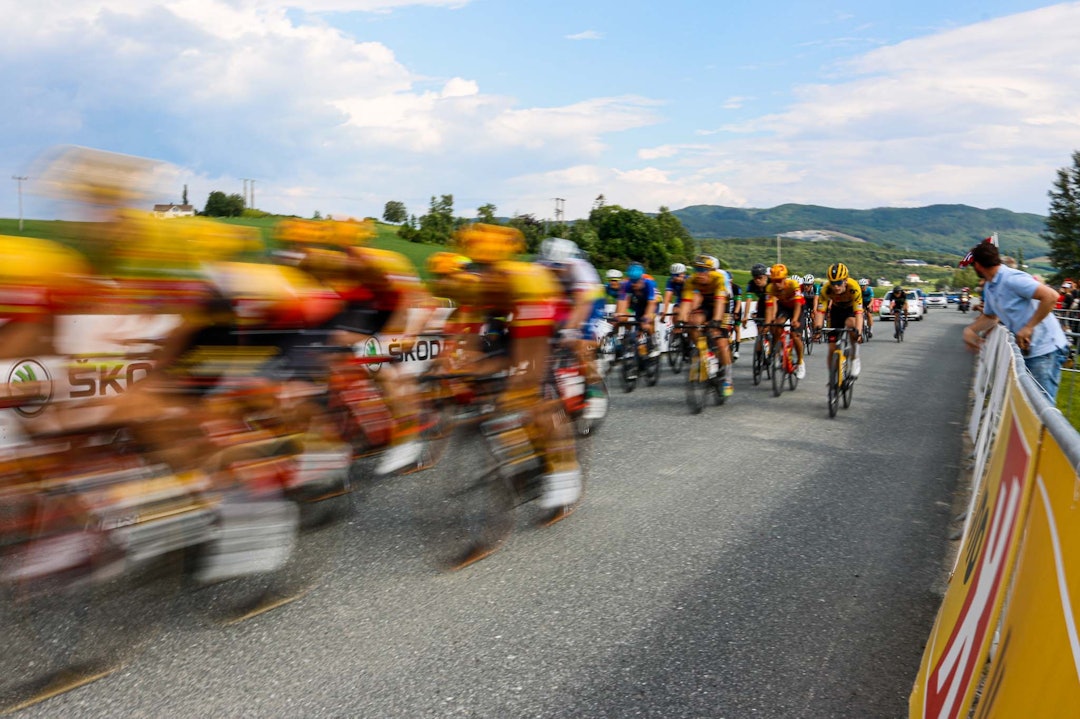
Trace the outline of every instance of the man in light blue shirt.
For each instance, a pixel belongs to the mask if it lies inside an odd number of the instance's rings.
[[[1052,313],[1057,301],[1057,292],[1028,274],[1002,265],[997,247],[988,241],[974,247],[958,266],[962,267],[971,265],[978,276],[986,282],[983,288],[983,312],[964,331],[964,342],[975,351],[981,346],[984,336],[1000,322],[1014,334],[1028,370],[1053,403],[1059,386],[1061,368],[1068,356],[1068,340],[1058,320]]]

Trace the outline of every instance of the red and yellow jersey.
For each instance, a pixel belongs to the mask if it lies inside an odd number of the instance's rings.
[[[348,250],[350,260],[349,277],[371,294],[371,302],[376,310],[392,311],[404,305],[413,306],[417,297],[426,292],[414,265],[403,255],[396,252],[368,247],[353,247]]]
[[[799,283],[791,278],[786,278],[778,283],[770,282],[766,288],[766,306],[774,306],[778,304],[786,308],[794,308],[795,306],[804,304],[805,302]]]
[[[539,264],[507,260],[491,264],[483,272],[462,272],[449,277],[443,285],[446,294],[458,307],[452,319],[456,331],[465,334],[475,333],[488,319],[496,317],[509,317],[509,330],[511,338],[547,337],[553,336],[559,303],[564,301],[560,282],[549,269]]]
[[[856,315],[863,312],[862,292],[858,282],[849,277],[845,282],[843,290],[838,293],[831,290],[832,282],[824,282],[819,295],[818,312],[823,312],[830,308],[830,302],[832,307],[851,307]]]
[[[700,295],[702,304],[706,305],[726,297],[726,279],[723,273],[716,269],[706,273],[696,273],[687,279],[683,287],[682,302],[693,302],[695,295]]]

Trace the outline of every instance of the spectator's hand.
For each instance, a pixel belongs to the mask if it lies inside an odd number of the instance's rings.
[[[1029,327],[1025,326],[1015,334],[1016,342],[1020,349],[1025,352],[1030,349],[1031,340],[1033,333],[1033,329]]]

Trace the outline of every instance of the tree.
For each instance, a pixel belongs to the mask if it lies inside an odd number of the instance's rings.
[[[244,198],[239,193],[235,193],[227,195],[223,192],[219,191],[213,191],[209,194],[204,211],[205,215],[213,217],[237,217],[241,216],[245,208]]]
[[[395,224],[404,223],[408,219],[408,215],[405,204],[399,201],[387,201],[384,207],[384,211],[382,216],[384,221]]]
[[[521,231],[524,237],[526,246],[526,252],[533,253],[537,252],[544,237],[544,223],[531,214],[522,214],[511,219],[508,224],[516,228]]]
[[[312,218],[314,220],[321,220],[322,216],[321,211],[320,211],[316,209],[313,213]]]
[[[182,205],[188,205],[188,189],[186,183],[183,187],[182,198]]]
[[[477,209],[477,219],[481,222],[491,224],[496,224],[495,213],[497,208],[494,204],[488,203],[481,206]]]
[[[456,225],[453,213],[453,195],[441,195],[438,200],[432,195],[428,212],[419,219],[419,227],[415,236],[410,238],[414,241],[432,244],[447,244],[450,240]]]
[[[1059,169],[1053,188],[1049,193],[1050,201],[1049,215],[1046,220],[1046,230],[1041,236],[1050,246],[1049,258],[1057,272],[1052,281],[1056,282],[1068,277],[1074,277],[1080,274],[1080,151],[1075,151],[1072,156],[1073,167]]]

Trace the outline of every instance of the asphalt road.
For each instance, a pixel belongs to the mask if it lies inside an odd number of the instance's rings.
[[[435,471],[369,484],[356,497],[355,512],[341,535],[336,565],[305,598],[232,627],[216,628],[195,619],[201,596],[178,599],[162,633],[119,672],[22,712],[27,717],[901,717],[940,598],[935,592],[947,551],[950,505],[961,469],[962,427],[974,360],[963,348],[959,330],[971,318],[949,308],[911,325],[902,345],[881,332],[864,350],[852,406],[831,420],[826,411],[824,352],[815,352],[798,390],[774,399],[767,384],[751,386],[748,351],[735,366],[735,396],[692,417],[685,406],[682,381],[666,370],[658,386],[624,394],[614,385],[611,415],[587,448],[590,484],[584,504],[573,516],[550,528],[536,528],[523,511],[511,541],[493,556],[459,573],[443,573],[435,566],[435,542],[421,520]]]

